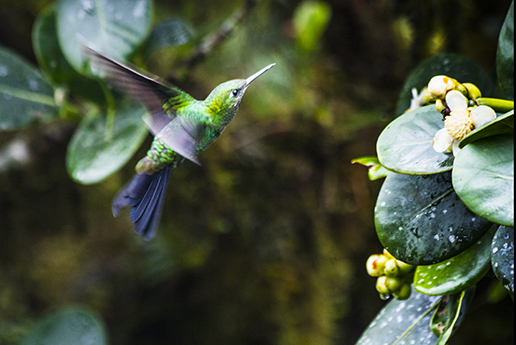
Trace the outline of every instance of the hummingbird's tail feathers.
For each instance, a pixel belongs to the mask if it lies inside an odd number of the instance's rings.
[[[155,237],[162,211],[167,187],[172,166],[169,166],[164,169],[152,175],[142,174],[137,174],[117,195],[114,199],[112,205],[112,210],[115,217],[119,214],[124,207],[131,206],[130,219],[135,225],[135,232],[143,236],[145,240],[149,240]]]

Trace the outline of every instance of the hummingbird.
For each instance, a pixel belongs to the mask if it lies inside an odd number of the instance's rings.
[[[82,46],[84,53],[89,60],[92,71],[104,78],[115,88],[127,94],[144,105],[150,115],[143,118],[154,137],[151,146],[144,157],[137,163],[135,176],[117,193],[112,202],[112,213],[116,218],[126,206],[130,206],[130,220],[134,225],[136,233],[143,236],[146,241],[155,237],[161,217],[167,186],[172,169],[181,166],[186,159],[200,165],[197,156],[216,140],[235,116],[240,105],[242,97],[250,84],[276,64],[271,64],[245,79],[230,80],[219,85],[203,100],[197,100],[184,91],[160,78],[117,61],[88,47]]]

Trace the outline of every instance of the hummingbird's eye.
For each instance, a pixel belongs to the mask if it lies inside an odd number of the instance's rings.
[[[231,94],[234,98],[235,97],[238,95],[239,91],[238,89],[233,89],[235,90],[232,90]]]

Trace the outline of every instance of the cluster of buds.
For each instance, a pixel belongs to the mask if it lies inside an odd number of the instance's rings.
[[[375,254],[370,256],[367,261],[366,266],[369,276],[377,277],[376,288],[380,295],[380,298],[386,299],[391,295],[400,300],[404,300],[409,298],[411,293],[411,285],[413,278],[415,266],[407,264],[394,258],[385,248],[383,254]]]
[[[460,150],[457,143],[473,130],[496,118],[496,114],[494,110],[488,106],[482,105],[478,106],[476,100],[481,97],[481,92],[474,84],[468,83],[460,83],[455,79],[445,76],[440,75],[432,78],[428,84],[427,91],[431,98],[435,99],[436,109],[443,114],[444,128],[438,131],[434,137],[433,142],[433,147],[436,152],[453,152],[454,156]]]

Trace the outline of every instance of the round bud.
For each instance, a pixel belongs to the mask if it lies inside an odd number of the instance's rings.
[[[385,263],[387,260],[385,256],[380,254],[374,254],[376,255],[371,255],[368,259],[366,263],[366,267],[367,271],[370,276],[376,277],[380,276],[384,274],[384,269]]]
[[[376,283],[376,288],[379,293],[388,295],[391,294],[391,293],[386,284],[387,278],[386,276],[379,276]]]
[[[396,259],[390,259],[392,260],[388,260],[385,264],[384,270],[384,274],[389,277],[394,277],[398,275],[399,273],[399,269],[396,262]]]
[[[401,300],[405,300],[409,298],[411,294],[411,284],[407,283],[409,284],[404,284],[397,292],[393,293],[393,295],[396,299]]]
[[[447,105],[441,99],[437,99],[435,103],[436,105],[436,110],[441,113],[446,109],[447,109]]]
[[[394,293],[398,291],[403,285],[403,280],[397,277],[387,277],[386,281],[386,285],[388,289],[391,293]]]
[[[383,254],[385,255],[387,259],[394,259],[394,257],[387,251],[388,250],[384,248],[383,250]]]
[[[470,99],[475,100],[478,98],[480,98],[482,96],[480,91],[477,86],[471,83],[463,83],[462,85],[467,89],[468,93],[467,97]]]

